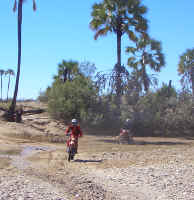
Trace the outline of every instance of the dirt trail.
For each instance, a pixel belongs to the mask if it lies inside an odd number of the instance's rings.
[[[10,159],[10,166],[0,171],[0,199],[33,199],[50,199],[61,200],[68,199],[72,200],[77,199],[106,199],[107,193],[103,188],[92,181],[91,178],[87,178],[81,171],[74,168],[71,169],[71,163],[67,163],[64,141],[64,128],[59,122],[53,121],[46,116],[37,115],[35,116],[24,116],[22,124],[11,123],[0,121],[0,141],[1,147],[0,152],[0,156],[5,158],[5,157]],[[46,159],[43,158],[43,163],[41,158],[37,160],[38,156],[46,156]],[[63,144],[49,143],[51,142],[63,142]],[[61,156],[58,160],[55,154],[59,154]],[[10,189],[8,190],[2,191],[7,187]],[[38,195],[34,193],[40,193]]]
[[[64,127],[60,122],[50,120],[46,114],[42,115],[25,116],[22,124],[10,123],[0,121],[0,157],[2,157],[10,159],[10,165],[0,170],[0,199],[5,200],[17,199],[21,200],[25,199],[74,200],[90,200],[94,199],[117,200],[132,200],[136,199],[143,200],[176,200],[181,199],[194,200],[194,162],[193,158],[194,150],[194,141],[182,139],[152,138],[135,138],[136,144],[132,145],[119,145],[115,143],[114,138],[110,137],[85,136],[80,140],[79,149],[79,153],[73,162],[68,163],[65,151],[64,140]]]

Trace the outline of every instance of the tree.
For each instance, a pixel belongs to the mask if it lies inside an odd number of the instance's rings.
[[[93,79],[95,77],[96,73],[96,68],[95,64],[88,61],[83,61],[85,62],[80,63],[79,67],[80,71],[85,77]]]
[[[65,83],[67,80],[72,81],[75,76],[76,75],[80,73],[78,68],[79,64],[78,62],[74,61],[70,60],[72,61],[67,61],[63,60],[58,66],[58,75],[54,77],[55,81],[57,79],[63,80],[62,81]]]
[[[93,5],[92,18],[90,25],[91,29],[95,31],[94,39],[96,40],[99,36],[105,36],[108,32],[112,32],[116,34],[117,38],[117,63],[114,68],[117,74],[116,83],[117,81],[117,96],[121,96],[121,73],[122,69],[121,64],[121,39],[124,34],[127,34],[132,41],[137,41],[137,34],[138,32],[146,36],[145,31],[146,33],[147,27],[147,20],[142,16],[147,12],[147,8],[143,5],[142,5],[140,0],[105,0],[101,3],[96,3]]]
[[[147,93],[151,84],[152,84],[152,80],[156,85],[157,83],[157,79],[152,75],[150,76],[147,72],[146,66],[147,67],[148,65],[152,71],[156,72],[160,72],[162,67],[165,65],[164,53],[163,55],[162,51],[161,44],[159,41],[152,39],[146,38],[148,39],[146,39],[142,37],[136,42],[136,47],[127,47],[127,52],[128,52],[130,56],[128,60],[128,66],[132,68],[136,73],[138,77],[139,81],[140,84],[143,85],[145,92]]]
[[[86,76],[85,73],[86,71],[86,75],[89,69],[85,66],[81,73],[80,66],[78,62],[68,61],[70,62],[63,61],[62,63],[66,65],[59,64],[58,69],[58,75],[54,77],[54,81],[51,87],[46,90],[45,94],[48,98],[48,111],[53,117],[57,119],[68,120],[73,118],[84,119],[88,118],[89,114],[89,110],[93,106],[93,102],[97,99],[96,97],[97,91],[92,81],[90,76]],[[69,74],[65,80],[65,84],[64,85],[63,66],[72,66],[67,69],[71,69]],[[90,67],[90,65],[87,66]]]
[[[180,60],[178,65],[178,69],[179,75],[183,76],[182,77],[181,79],[181,83],[185,89],[185,87],[192,89],[192,94],[194,98],[194,48],[192,49],[187,49],[185,53],[184,53],[180,56]]]
[[[15,0],[14,5],[13,11],[15,12],[17,9],[18,13],[18,45],[18,58],[17,71],[15,87],[14,93],[11,105],[9,109],[10,117],[11,117],[10,120],[13,120],[14,112],[15,112],[16,102],[18,90],[20,75],[21,59],[21,38],[22,24],[23,8],[23,4],[25,0]],[[33,9],[35,12],[36,8],[35,0],[33,0]]]
[[[10,85],[10,78],[11,76],[15,76],[15,74],[13,70],[12,69],[8,69],[6,72],[6,76],[7,74],[9,76],[8,80],[8,84],[7,95],[7,100],[8,102],[8,97]]]
[[[0,70],[1,82],[1,101],[2,99],[2,89],[3,85],[2,80],[2,76],[5,75],[5,70]]]

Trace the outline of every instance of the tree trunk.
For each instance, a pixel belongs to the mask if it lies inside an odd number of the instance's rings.
[[[10,84],[10,73],[9,75],[8,85],[7,96],[7,100],[8,102],[8,97]]]
[[[120,67],[121,63],[121,36],[122,36],[120,31],[117,31],[117,63]]]
[[[68,70],[68,80],[71,81],[71,70]]]
[[[64,84],[67,80],[68,69],[66,69],[68,68],[64,69],[64,73],[63,75],[64,77],[63,76],[64,80]]]
[[[121,40],[122,34],[120,30],[118,30],[117,33],[117,63],[115,68],[116,72],[116,94],[119,98],[121,95]]]
[[[122,88],[121,87],[122,83],[121,74],[121,39],[122,35],[121,26],[121,19],[118,15],[117,22],[117,63],[115,67],[116,77],[115,84],[116,88],[116,92],[115,103],[117,107],[116,115],[118,120],[121,115],[120,105],[121,103]]]
[[[168,90],[168,95],[167,93],[168,98],[169,98],[171,94],[170,94],[172,86],[172,80],[169,81]]]
[[[12,118],[13,120],[16,104],[16,102],[18,90],[20,74],[21,58],[21,36],[22,20],[22,12],[23,0],[19,0],[18,5],[18,58],[17,73],[16,78],[15,89],[13,98],[12,103],[10,107],[9,112],[11,119],[10,119],[12,122]]]
[[[147,94],[148,94],[149,88],[149,84],[147,78],[146,70],[146,66],[142,63],[142,75],[143,79],[144,89],[146,93]]]

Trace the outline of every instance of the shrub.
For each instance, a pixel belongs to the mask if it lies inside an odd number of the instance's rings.
[[[82,119],[83,121],[88,118],[87,117],[87,113],[92,105],[93,101],[95,101],[96,96],[96,92],[94,88],[93,87],[92,83],[89,79],[79,76],[72,81],[68,81],[64,83],[60,81],[59,80],[54,83],[49,93],[48,98],[49,99],[48,104],[48,110],[52,117],[56,119],[60,119],[68,121],[69,120],[73,118]]]

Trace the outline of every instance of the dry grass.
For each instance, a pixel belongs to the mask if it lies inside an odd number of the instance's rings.
[[[79,140],[79,147],[80,151],[85,152],[95,153],[106,152],[120,152],[141,151],[152,151],[150,150],[161,148],[161,149],[172,148],[180,147],[181,146],[194,144],[194,142],[188,140],[171,138],[154,138],[150,137],[144,138],[134,138],[135,142],[135,144],[127,145],[123,145],[117,144],[117,143],[114,137],[109,136],[85,136]]]
[[[7,109],[8,109],[11,104],[11,102],[0,102],[0,107]]]
[[[134,138],[137,144],[131,145],[122,145],[116,144],[113,137],[103,137],[91,136],[85,135],[79,142],[79,154],[75,158],[75,162],[68,163],[65,150],[65,145],[57,144],[49,144],[56,147],[58,149],[56,151],[46,152],[41,152],[35,155],[31,156],[30,160],[36,167],[33,173],[38,173],[36,175],[54,182],[64,187],[68,185],[69,183],[78,187],[79,183],[72,181],[75,177],[75,176],[79,177],[88,170],[93,169],[92,170],[121,168],[134,167],[144,167],[148,166],[169,164],[178,155],[180,160],[181,158],[184,163],[184,154],[186,156],[189,149],[193,147],[194,143],[192,140],[177,139],[171,138]],[[183,158],[179,157],[183,154]],[[102,159],[104,155],[106,159]],[[107,159],[110,155],[111,159]],[[98,162],[101,158],[102,162]],[[83,177],[83,182],[85,180]],[[109,199],[108,197],[105,199]]]
[[[167,161],[172,158],[167,157],[163,157],[162,154],[157,156],[152,155],[154,151],[161,152],[173,150],[182,151],[187,148],[194,144],[192,141],[178,139],[168,138],[135,138],[136,144],[130,145],[122,145],[116,144],[113,137],[107,137],[85,136],[79,140],[79,154],[74,158],[78,161],[70,163],[67,162],[67,155],[65,151],[66,145],[56,144],[54,145],[59,148],[55,151],[49,152],[42,152],[31,157],[30,160],[38,165],[42,168],[46,169],[49,171],[57,172],[58,169],[67,168],[70,166],[75,169],[82,167],[103,168],[111,168],[115,167],[118,168],[132,166],[144,166],[154,164],[161,164]]]
[[[0,166],[0,170],[7,168],[11,165],[10,164],[11,159],[7,158],[0,158],[1,159]]]
[[[9,144],[5,145],[0,143],[1,146],[0,151],[0,155],[16,155],[20,154],[21,150],[21,147],[14,145]]]
[[[0,155],[17,155],[22,151],[19,149],[9,149],[5,150],[0,150]]]
[[[124,168],[137,166],[141,167],[153,165],[159,165],[167,163],[173,159],[178,155],[180,156],[181,152],[187,152],[194,145],[194,141],[190,140],[170,138],[134,138],[136,144],[130,145],[121,145],[117,144],[114,137],[84,135],[84,137],[79,139],[79,154],[75,158],[75,162],[67,162],[66,144],[38,142],[32,144],[38,146],[56,147],[56,150],[48,151],[40,151],[28,158],[32,163],[31,167],[28,175],[35,176],[44,180],[52,182],[56,184],[56,187],[68,187],[69,184],[78,187],[77,191],[80,191],[75,177],[83,176],[84,173],[91,169],[105,169]],[[0,150],[0,154],[10,154],[19,152],[19,148],[15,148],[18,146],[12,144],[12,146]],[[19,144],[23,142],[28,142],[29,145],[32,145],[28,139],[23,139],[9,138],[11,143]],[[5,160],[0,164],[0,169],[4,169],[9,166],[9,160]],[[175,156],[171,157],[174,152],[177,152]],[[75,200],[73,196],[71,200]],[[0,141],[3,145],[3,141]],[[84,182],[84,180],[79,180]]]

